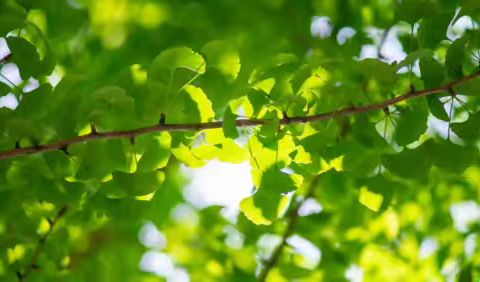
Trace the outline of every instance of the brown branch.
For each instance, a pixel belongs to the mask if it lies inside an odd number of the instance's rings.
[[[270,271],[276,264],[282,253],[283,249],[287,244],[288,238],[292,235],[294,230],[296,226],[299,215],[298,211],[305,201],[314,196],[315,189],[323,173],[316,175],[310,184],[307,193],[302,201],[295,206],[290,212],[288,216],[289,221],[286,229],[282,237],[281,243],[276,247],[269,259],[260,273],[257,281],[263,282],[265,281]]]
[[[29,264],[26,268],[24,273],[18,273],[17,271],[17,274],[19,281],[24,281],[31,272],[33,270],[39,268],[36,264],[39,255],[49,236],[52,232],[55,226],[58,222],[65,214],[67,210],[67,206],[63,206],[58,212],[53,220],[49,220],[50,226],[49,230],[39,239],[38,243],[31,260]]]
[[[124,131],[100,132],[93,133],[53,143],[14,149],[0,152],[0,160],[21,156],[57,150],[67,147],[74,144],[90,141],[104,139],[130,138],[153,132],[164,131],[185,131],[196,130],[194,131],[209,129],[222,128],[222,121],[217,121],[213,122],[184,124],[160,124],[148,127]],[[407,93],[379,103],[356,107],[350,107],[334,111],[311,116],[302,116],[283,118],[278,122],[283,125],[290,124],[299,124],[355,114],[384,108],[402,101],[417,97],[430,95],[442,91],[446,91],[455,86],[466,82],[472,79],[480,76],[480,71],[452,82],[448,83],[440,87]],[[261,125],[269,121],[260,119],[240,119],[236,121],[236,127],[254,126]]]

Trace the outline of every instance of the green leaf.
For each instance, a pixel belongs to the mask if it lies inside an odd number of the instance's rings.
[[[24,26],[24,21],[20,18],[15,17],[7,15],[1,15],[0,18],[0,37],[6,37],[6,36],[10,31],[21,28]]]
[[[408,33],[409,34],[400,35],[399,34],[398,39],[402,45],[403,49],[404,52],[408,54],[412,53],[418,50],[419,46],[418,41],[416,37]]]
[[[190,149],[182,143],[180,143],[179,147],[175,148],[172,148],[171,150],[174,156],[180,161],[184,163],[188,166],[194,168],[201,167],[205,165],[205,162],[199,159],[194,155],[192,153]]]
[[[49,84],[43,84],[36,89],[24,95],[19,104],[15,110],[15,115],[19,117],[25,118],[29,118],[33,120],[39,121],[46,118],[48,115],[49,106],[52,98],[52,86]]]
[[[447,72],[450,77],[454,79],[458,79],[464,76],[463,73],[463,63],[466,57],[465,50],[465,46],[467,42],[467,37],[462,37],[455,40],[450,46],[447,51],[445,60],[445,64]]]
[[[428,95],[427,98],[428,105],[432,115],[441,120],[446,121],[448,122],[450,119],[444,107],[444,105],[439,99],[439,98],[433,95]]]
[[[458,275],[458,281],[461,282],[467,282],[474,281],[472,274],[473,266],[472,268],[472,263],[470,263],[464,267],[460,272]]]
[[[214,118],[215,114],[212,108],[212,104],[205,94],[202,90],[201,88],[189,85],[188,85],[184,87],[184,89],[189,95],[191,99],[195,102],[200,116],[200,121],[202,122],[206,122],[210,121]]]
[[[125,90],[117,86],[106,86],[95,90],[89,98],[83,100],[83,119],[85,119],[84,123],[79,126],[84,126],[92,123],[104,130],[113,130],[126,129],[131,127],[130,121],[135,109],[135,102],[133,98],[127,95]]]
[[[152,171],[163,168],[167,165],[171,154],[170,148],[171,142],[171,136],[166,132],[160,132],[162,133],[155,134],[147,146],[137,165],[137,172],[147,172]]]
[[[419,63],[421,78],[423,81],[426,89],[438,87],[442,85],[445,77],[444,70],[443,66],[437,60],[432,57],[423,56],[420,59]]]
[[[452,22],[452,25],[456,23],[457,20],[466,15],[468,15],[472,17],[474,17],[478,15],[480,11],[480,5],[478,1],[472,0],[463,0],[462,3],[462,8]]]
[[[181,68],[186,69],[192,72],[201,74],[205,73],[205,62],[202,56],[196,53],[189,48],[185,47],[179,47],[166,50],[161,53],[152,61],[149,72],[149,78],[157,81],[162,82],[167,85],[171,85],[171,80],[176,70]]]
[[[397,70],[398,70],[404,67],[411,66],[418,60],[422,58],[428,57],[432,57],[433,55],[433,51],[429,49],[423,49],[425,48],[417,50],[415,52],[408,54],[406,58],[400,62],[397,66]]]
[[[410,149],[406,148],[400,153],[396,154],[387,154],[382,156],[382,163],[389,171],[398,176],[407,179],[414,179],[422,181],[426,181],[430,171],[433,162],[427,148],[428,145],[426,145],[427,142],[414,149]]]
[[[12,61],[17,65],[20,70],[20,74],[23,80],[27,80],[29,77],[33,77],[37,76],[40,59],[35,46],[26,40],[22,38],[18,37],[7,37],[6,40],[10,50],[12,54]]]
[[[302,181],[298,176],[285,173],[281,171],[274,167],[269,167],[263,174],[261,180],[260,189],[267,190],[273,193],[278,193],[282,194],[294,191],[298,188]]]
[[[474,146],[463,146],[454,144],[450,141],[443,142],[433,142],[429,143],[429,150],[433,164],[441,170],[454,173],[460,174],[464,172],[467,168],[471,166],[474,161],[478,158],[478,149]]]
[[[300,176],[287,174],[282,172],[275,167],[270,167],[262,174],[261,179],[260,186],[256,193],[251,197],[244,199],[240,205],[242,211],[246,217],[256,224],[270,224],[270,222],[278,217],[285,209],[288,198],[282,195],[295,190],[301,185],[303,178]]]
[[[374,125],[370,122],[367,114],[361,113],[355,116],[355,122],[352,127],[352,132],[358,142],[368,148],[373,148],[378,149],[386,147],[387,143],[384,138],[380,136]]]
[[[79,180],[96,180],[98,181],[104,179],[107,175],[111,173],[112,169],[107,153],[106,144],[102,139],[97,141],[88,142],[85,144],[80,144],[68,147],[68,149],[71,154],[79,157],[81,160],[79,163],[79,167],[76,173],[75,178]]]
[[[425,2],[426,1],[420,0],[405,0],[400,2],[396,2],[398,6],[395,10],[396,14],[396,21],[404,21],[408,23],[413,27],[415,23],[419,20],[426,14],[426,10],[428,7]]]
[[[382,201],[378,211],[381,212],[385,211],[390,205],[396,194],[397,193],[405,192],[406,187],[403,184],[385,179],[382,175],[379,175],[372,177],[358,180],[357,183],[358,186],[363,186],[367,187],[369,191],[382,196]]]
[[[53,99],[51,102],[51,110],[50,115],[55,129],[58,136],[63,139],[74,137],[78,135],[76,130],[77,126],[77,114],[71,114],[78,112],[81,103],[82,89],[86,82],[85,78],[82,76],[73,75],[71,76],[65,76],[58,84],[55,88],[52,95]]]
[[[254,116],[258,115],[262,108],[270,103],[270,99],[269,99],[267,94],[261,90],[260,90],[253,89],[248,92],[247,96],[249,101],[253,108],[253,116]]]
[[[162,182],[165,176],[163,172],[157,171],[151,171],[153,172],[139,173],[133,173],[113,172],[113,179],[105,184],[111,192],[117,192],[116,190],[124,192],[130,196],[140,196],[149,194],[160,188]]]
[[[381,163],[380,153],[376,150],[370,150],[357,143],[354,143],[349,146],[342,152],[343,156],[343,170],[351,172],[356,175],[363,176],[368,175],[378,168]]]
[[[417,35],[419,42],[421,48],[431,48],[433,51],[442,40],[446,39],[446,35],[447,29],[456,11],[448,10],[441,13],[434,12],[423,18],[420,24]]]
[[[464,83],[454,86],[454,89],[455,93],[462,95],[475,96],[480,96],[480,79],[478,78],[474,78]]]
[[[312,70],[310,66],[308,65],[302,65],[297,72],[291,82],[294,95],[295,94],[297,94],[306,80],[312,75]]]
[[[376,59],[365,59],[360,62],[360,69],[363,74],[369,79],[373,78],[378,82],[383,90],[389,90],[397,81],[396,69],[389,64]]]
[[[235,121],[237,116],[233,114],[232,110],[230,106],[227,106],[224,115],[222,124],[225,137],[233,139],[238,138],[239,135],[237,130]]]
[[[11,92],[11,88],[6,84],[5,84],[2,82],[0,82],[0,97],[6,96],[7,94]]]
[[[304,278],[310,275],[313,271],[310,269],[303,268],[298,266],[291,262],[290,263],[284,262],[278,265],[280,272],[282,276],[288,279],[299,279]]]
[[[480,137],[480,127],[478,126],[480,123],[480,112],[477,112],[469,117],[467,121],[460,123],[453,123],[451,124],[451,128],[455,134],[461,138],[465,142],[474,144]]]
[[[258,132],[261,137],[266,139],[270,139],[275,137],[279,130],[279,119],[277,115],[276,111],[271,111],[267,117],[268,118],[269,118],[260,128],[259,132]]]
[[[418,98],[418,99],[409,101],[409,107],[405,108],[402,113],[399,119],[396,127],[395,138],[398,145],[403,146],[407,145],[418,140],[422,134],[426,133],[427,127],[428,113],[427,104],[424,98]]]
[[[239,56],[238,51],[231,42],[224,40],[220,40],[214,41],[208,43],[202,48],[201,52],[205,54],[207,66],[208,68],[212,67],[218,69],[221,73],[227,77],[232,81],[236,79],[240,70],[240,60]]]
[[[243,148],[236,144],[234,140],[230,139],[224,139],[224,140],[221,145],[222,145],[222,149],[221,150],[217,156],[218,160],[222,162],[227,162],[235,164],[238,164],[243,162],[249,159],[249,155],[247,151]]]

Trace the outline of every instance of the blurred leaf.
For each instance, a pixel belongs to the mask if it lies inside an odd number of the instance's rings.
[[[6,37],[7,34],[11,31],[16,29],[21,28],[24,26],[24,21],[20,18],[8,15],[2,15],[0,18],[0,37]]]
[[[469,264],[463,268],[458,275],[458,281],[460,282],[475,281],[473,280],[472,271],[472,264]]]
[[[464,172],[467,168],[471,166],[478,156],[478,148],[471,146],[462,146],[454,144],[449,141],[444,142],[435,142],[429,143],[429,150],[431,154],[431,159],[433,160],[433,164],[440,169],[449,172],[460,174]]]
[[[403,0],[405,1],[397,2],[398,6],[396,10],[396,19],[400,21],[405,21],[411,25],[413,30],[413,25],[425,15],[425,10],[429,10],[427,4],[422,0]]]
[[[406,188],[403,184],[385,179],[382,175],[379,175],[372,177],[358,180],[358,186],[367,186],[368,190],[373,192],[382,196],[382,201],[378,211],[381,212],[385,211],[389,207],[393,200],[396,193],[405,192]]]

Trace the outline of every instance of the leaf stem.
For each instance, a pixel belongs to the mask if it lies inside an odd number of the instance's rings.
[[[57,150],[68,146],[74,144],[96,140],[105,139],[129,138],[153,132],[166,131],[176,131],[205,130],[209,129],[222,128],[222,121],[216,121],[212,122],[183,124],[160,124],[148,127],[131,130],[123,131],[102,132],[95,134],[90,134],[77,137],[52,143],[9,150],[0,152],[0,160],[21,156]],[[299,116],[280,119],[278,123],[282,125],[291,124],[300,124],[328,119],[381,109],[400,102],[418,97],[427,96],[442,91],[446,91],[455,86],[466,82],[480,76],[480,71],[444,85],[440,87],[407,93],[384,101],[380,103],[356,107],[354,108],[350,107],[342,109],[310,116]],[[255,126],[261,125],[269,121],[262,119],[240,119],[236,120],[236,127]]]
[[[302,205],[310,198],[314,196],[315,189],[323,173],[315,176],[309,186],[307,193],[303,199],[294,207],[288,215],[288,223],[285,231],[282,237],[281,243],[277,246],[261,271],[258,278],[258,281],[263,282],[265,281],[270,271],[276,264],[282,253],[283,249],[287,244],[288,238],[292,235],[297,223],[299,215],[299,210]]]
[[[60,210],[57,213],[54,219],[50,221],[49,220],[50,226],[50,227],[48,231],[39,239],[38,243],[31,260],[24,273],[23,274],[19,273],[17,273],[17,274],[19,281],[24,281],[31,272],[33,270],[39,268],[36,264],[36,262],[44,245],[45,245],[46,241],[53,230],[55,226],[58,222],[65,214],[67,210],[67,206],[62,206]]]

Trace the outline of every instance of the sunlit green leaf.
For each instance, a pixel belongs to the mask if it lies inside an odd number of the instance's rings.
[[[207,67],[212,67],[216,68],[223,74],[228,77],[232,80],[236,79],[240,70],[240,60],[238,52],[234,46],[230,42],[226,41],[213,41],[206,44],[202,49],[202,53],[205,54],[206,59]]]
[[[151,64],[149,72],[149,79],[157,80],[166,84],[169,85],[171,84],[174,73],[177,69],[183,68],[195,73],[205,73],[205,62],[202,56],[196,53],[189,48],[185,47],[175,48],[166,50],[162,52],[155,58]]]

